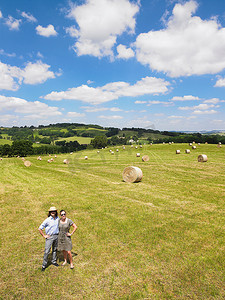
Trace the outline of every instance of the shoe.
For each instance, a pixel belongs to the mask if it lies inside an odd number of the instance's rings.
[[[44,272],[46,268],[44,267],[43,266],[41,271]]]
[[[74,265],[72,265],[71,264],[70,269],[74,269]]]
[[[57,263],[53,263],[51,264],[57,267],[60,265]]]

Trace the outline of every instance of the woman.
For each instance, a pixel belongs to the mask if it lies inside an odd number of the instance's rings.
[[[59,251],[63,251],[64,261],[62,265],[65,266],[67,263],[67,255],[69,258],[70,264],[70,268],[73,269],[74,267],[72,259],[72,253],[71,255],[72,245],[71,238],[72,234],[76,231],[77,227],[75,223],[71,220],[66,217],[66,213],[65,210],[61,210],[60,213],[61,219],[60,217],[59,224],[59,228],[58,245],[58,249]],[[71,226],[73,227],[73,230],[70,234],[69,231]]]

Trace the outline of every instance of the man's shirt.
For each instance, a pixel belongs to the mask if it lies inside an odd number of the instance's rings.
[[[48,218],[44,220],[44,222],[40,225],[39,229],[43,230],[45,227],[45,230],[46,234],[50,235],[57,234],[59,233],[59,229],[58,226],[59,222],[59,218],[57,216],[55,219],[51,216],[48,217]]]

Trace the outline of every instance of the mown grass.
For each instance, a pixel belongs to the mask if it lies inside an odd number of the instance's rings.
[[[80,144],[90,144],[90,143],[92,139],[93,138],[87,137],[74,136],[72,137],[63,138],[59,138],[55,141],[59,141],[64,140],[67,142],[73,141],[77,141]]]
[[[48,156],[37,162],[36,157],[27,158],[33,163],[31,167],[25,168],[21,159],[11,158],[0,160],[0,210],[1,214],[0,257],[1,272],[0,291],[0,298],[9,299],[53,299],[63,297],[70,299],[224,299],[224,238],[225,150],[224,146],[219,149],[214,145],[200,145],[188,155],[184,152],[188,145],[146,145],[141,149],[115,147],[101,150],[98,155],[97,150],[87,150],[69,155],[59,155],[52,164],[47,163]],[[78,227],[76,234],[72,238],[75,269],[51,266],[42,274],[41,268],[44,246],[44,241],[36,229],[46,216],[48,208],[53,205],[68,211],[68,217],[75,221]],[[122,175],[124,167],[132,165],[142,168],[144,176],[141,182],[131,184],[123,182]],[[149,162],[143,162],[135,156],[136,152],[149,155]],[[208,162],[200,164],[197,160],[198,154],[207,154]],[[62,162],[65,157],[71,162],[66,166]],[[181,154],[175,155],[175,149],[181,149]],[[88,155],[89,160],[84,160],[84,155]],[[110,154],[109,149],[114,150],[114,155]]]

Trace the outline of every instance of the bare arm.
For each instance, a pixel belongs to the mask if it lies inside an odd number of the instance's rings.
[[[71,233],[67,233],[67,236],[70,236],[76,231],[77,227],[75,223],[74,222],[71,226],[74,228],[72,232]]]
[[[44,234],[42,229],[38,228],[38,230],[42,236],[46,239],[47,238],[51,236],[47,235]]]

